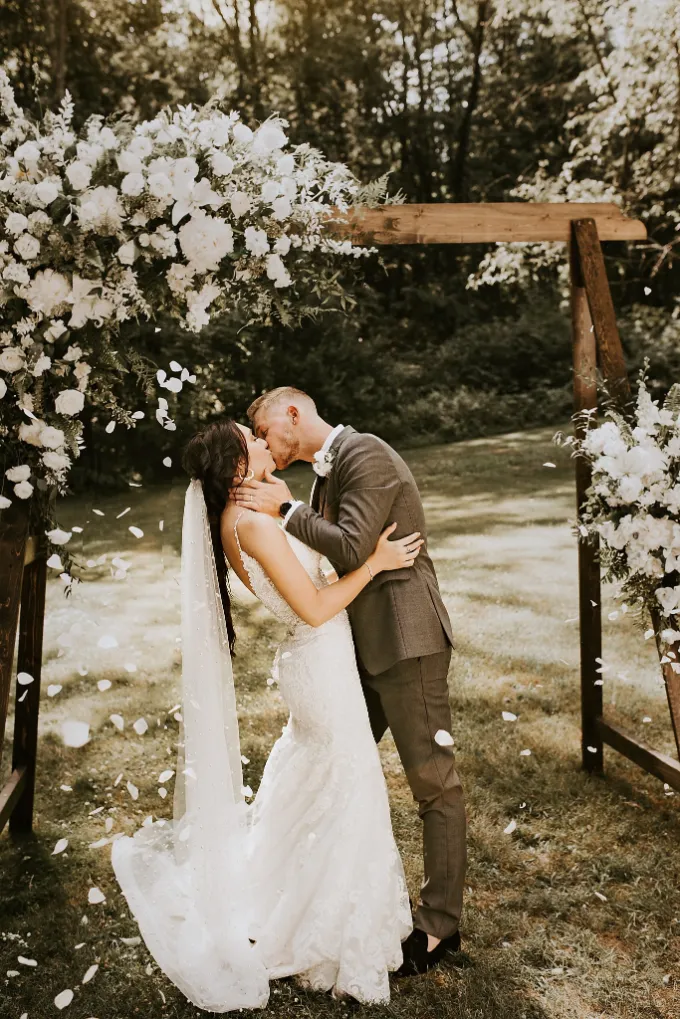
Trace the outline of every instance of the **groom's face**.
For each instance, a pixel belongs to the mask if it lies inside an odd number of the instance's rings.
[[[277,470],[284,470],[293,462],[298,459],[300,447],[300,441],[293,421],[298,419],[296,408],[284,404],[279,406],[275,405],[265,410],[258,411],[253,422],[253,430],[258,437],[264,439],[275,462]]]

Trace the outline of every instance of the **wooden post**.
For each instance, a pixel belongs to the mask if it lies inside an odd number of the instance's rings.
[[[600,572],[598,555],[599,544],[578,542],[581,680],[582,746],[582,763],[585,770],[598,773],[603,772],[603,743],[597,723],[602,715],[602,685],[595,685],[602,677],[596,659],[602,659]],[[597,353],[595,336],[586,294],[574,223],[570,248],[571,312],[573,347],[574,398],[574,411],[595,410],[597,404]],[[576,485],[577,509],[579,513],[587,490],[591,483],[591,468],[585,459],[576,457]],[[581,439],[586,431],[580,418],[575,427],[577,437]]]
[[[12,769],[17,772],[25,768],[26,775],[24,787],[10,817],[9,828],[12,833],[21,834],[31,832],[32,826],[38,735],[38,728],[47,567],[45,555],[40,555],[25,567],[22,588],[18,656],[18,671],[30,674],[34,681],[26,686],[17,684]]]
[[[0,716],[0,762],[2,757],[2,752],[11,684],[12,670],[21,596],[25,549],[27,539],[29,514],[26,508],[15,499],[11,506],[0,513]]]

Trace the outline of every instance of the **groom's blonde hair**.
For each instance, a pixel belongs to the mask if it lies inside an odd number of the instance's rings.
[[[247,411],[247,418],[253,423],[258,411],[265,411],[280,403],[287,402],[304,402],[316,412],[316,405],[314,401],[307,393],[293,386],[282,386],[266,392],[257,398],[249,407]]]

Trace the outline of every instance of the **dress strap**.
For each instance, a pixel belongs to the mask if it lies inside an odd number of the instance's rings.
[[[238,516],[234,524],[234,533],[239,551],[242,557],[243,555],[243,551],[241,547],[237,529],[237,525],[239,521],[246,511],[244,508]]]

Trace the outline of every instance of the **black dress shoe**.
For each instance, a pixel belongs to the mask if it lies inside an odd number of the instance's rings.
[[[403,962],[401,966],[396,972],[396,976],[411,976],[423,973],[439,963],[448,955],[454,954],[460,951],[461,943],[459,931],[441,941],[432,951],[427,951],[428,935],[419,928],[414,928],[402,945],[403,953]]]

